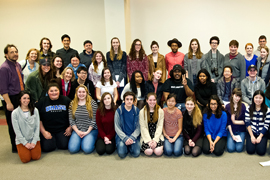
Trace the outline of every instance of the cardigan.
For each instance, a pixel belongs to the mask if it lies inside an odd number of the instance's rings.
[[[159,53],[158,52],[157,67],[157,68],[161,68],[162,70],[161,82],[164,83],[166,79],[166,65],[164,56]],[[155,69],[155,66],[153,58],[153,54],[149,54],[151,55],[148,55],[149,65],[148,80],[151,80]]]
[[[39,113],[37,108],[34,109],[34,113],[32,116],[29,110],[28,114],[29,113],[28,117],[25,116],[20,106],[18,106],[12,113],[12,124],[16,137],[15,139],[16,145],[21,144],[25,145],[24,146],[28,143],[32,143],[36,144],[40,139],[39,135],[40,133],[40,120]]]
[[[166,53],[165,58],[166,68],[168,72],[168,76],[167,77],[169,80],[170,76],[170,71],[172,70],[174,65],[178,64],[182,66],[183,68],[184,66],[184,54],[180,52],[175,53],[171,52],[167,54]]]
[[[187,77],[190,81],[191,79],[192,84],[194,84],[193,79],[192,67],[192,63],[193,59],[189,59],[188,57],[188,53],[187,53],[184,58],[184,69],[188,71],[188,77]],[[203,64],[203,62],[202,58],[200,59],[195,58],[197,59],[197,69],[196,76],[199,71],[200,69],[201,71]]]
[[[26,83],[26,81],[29,75],[33,72],[37,70],[38,70],[39,66],[40,65],[36,62],[34,62],[34,66],[33,69],[30,69],[30,65],[28,60],[22,60],[18,63],[21,65],[22,69],[24,66],[24,70],[23,68],[22,71],[23,75],[24,73],[24,83]]]
[[[147,96],[147,94],[151,92],[155,92],[155,88],[152,81],[150,81],[150,80],[146,82],[145,85],[145,96]],[[163,83],[159,82],[158,81],[157,92],[156,90],[157,99],[157,103],[158,105],[161,100],[163,93],[162,89],[163,87]]]
[[[152,139],[151,139],[148,127],[148,123],[146,107],[145,105],[140,111],[139,116],[139,120],[141,132],[141,137],[140,141],[142,145],[142,142],[147,143],[151,141]],[[164,137],[162,133],[164,121],[164,112],[159,106],[158,113],[158,121],[156,127],[155,135],[153,139],[153,140],[158,143],[160,141],[158,140],[164,141]]]
[[[129,55],[127,58],[127,72],[129,79],[130,80],[131,80],[132,74],[133,72],[137,70],[141,71],[144,77],[144,80],[147,81],[148,79],[149,64],[148,59],[146,55],[143,55],[143,58],[141,62],[138,57],[134,61]]]
[[[266,62],[261,71],[260,73],[260,69],[262,65],[261,60],[263,58],[259,57],[257,59],[257,66],[256,64],[257,68],[257,73],[258,71],[257,75],[259,76],[259,74],[262,76],[260,76],[265,82],[265,84],[268,84],[269,83],[269,79],[268,77],[268,81],[266,81],[268,74],[267,74],[269,71],[270,59],[267,58]]]

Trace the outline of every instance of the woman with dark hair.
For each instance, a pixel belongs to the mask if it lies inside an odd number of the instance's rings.
[[[148,93],[153,92],[156,94],[157,98],[156,101],[157,99],[157,104],[161,105],[161,101],[163,93],[162,88],[163,83],[161,82],[161,78],[163,74],[162,69],[160,68],[156,68],[153,73],[153,74],[149,80],[145,83],[145,94],[147,97]]]
[[[137,39],[135,39],[132,44],[131,47],[129,54],[129,55],[127,58],[127,73],[130,80],[134,71],[141,71],[143,75],[145,80],[147,81],[148,79],[149,64],[147,56],[143,48],[141,40]]]
[[[41,97],[45,97],[48,89],[48,84],[49,82],[52,78],[52,72],[50,62],[45,59],[41,59],[43,60],[40,60],[40,65],[38,70],[30,74],[25,84],[25,89],[29,91],[32,97],[35,102],[39,100]]]
[[[217,95],[217,91],[216,84],[212,82],[211,81],[211,77],[209,73],[206,69],[202,69],[198,72],[197,79],[197,83],[195,86],[195,96],[197,100],[197,103],[200,109],[203,111],[203,110],[206,106],[211,95]]]
[[[31,159],[36,160],[37,160],[41,157],[40,136],[39,138],[40,122],[39,114],[38,110],[34,107],[34,102],[33,102],[29,92],[25,90],[20,92],[19,97],[19,105],[12,113],[12,124],[16,137],[15,141],[17,146],[18,154],[22,162],[25,163],[29,162]]]
[[[184,60],[184,68],[187,72],[187,76],[191,81],[193,84],[194,85],[198,84],[196,76],[199,70],[202,69],[202,58],[203,54],[200,49],[200,45],[198,40],[195,38],[190,41],[189,50],[187,54],[185,55]]]
[[[58,55],[54,56],[51,62],[51,66],[53,75],[53,78],[60,78],[62,71],[63,73],[64,67],[62,57]]]
[[[61,95],[68,96],[69,96],[71,89],[72,82],[71,84],[71,82],[75,80],[75,76],[72,68],[70,67],[66,67],[61,74]]]
[[[28,77],[32,72],[36,71],[39,67],[39,51],[37,49],[33,48],[31,48],[28,52],[26,56],[26,59],[19,62],[20,66],[21,65],[23,76],[24,74],[24,82],[25,84]]]
[[[204,128],[205,134],[206,135],[203,140],[203,145],[202,149],[204,154],[208,154],[212,153],[216,155],[217,156],[221,156],[224,152],[226,144],[226,139],[227,133],[226,129],[227,121],[227,115],[217,95],[212,95],[209,100],[205,110],[205,113],[203,115]]]
[[[58,83],[52,81],[48,86],[48,92],[47,90],[48,95],[40,99],[36,105],[37,109],[39,110],[40,118],[40,136],[41,148],[43,152],[50,152],[55,150],[56,148],[61,149],[68,149],[68,143],[70,134],[72,130],[69,124],[68,115],[68,108],[71,100],[67,97],[60,95],[60,91]]]
[[[120,95],[122,92],[126,83],[127,74],[126,72],[127,68],[126,67],[127,61],[127,57],[126,52],[121,50],[120,40],[116,37],[113,37],[111,41],[111,48],[109,52],[107,52],[106,57],[108,65],[109,69],[110,68],[112,79],[116,82],[117,86],[118,94]],[[121,102],[121,100],[119,103],[120,106]]]
[[[166,103],[167,103],[167,107],[163,108],[164,114],[164,119],[163,134],[165,138],[164,145],[164,154],[168,156],[170,156],[174,154],[176,156],[181,156],[183,153],[183,137],[182,133],[183,125],[183,118],[182,113],[176,106],[175,108],[176,102],[176,95],[172,93],[168,95]]]
[[[202,115],[201,111],[197,105],[195,100],[191,97],[186,98],[186,109],[183,113],[183,126],[184,144],[184,151],[186,155],[188,155],[192,154],[193,157],[196,157],[200,155],[202,151],[203,139],[202,134],[203,136],[203,130]]]
[[[162,74],[160,82],[164,83],[166,79],[166,66],[165,59],[163,55],[159,53],[159,45],[156,41],[152,41],[151,46],[150,44],[151,51],[152,49],[152,54],[148,55],[149,64],[148,79],[149,80],[151,80],[156,68],[159,68],[161,70]]]
[[[125,87],[122,92],[121,97],[122,100],[124,100],[123,97],[126,92],[131,92],[135,93],[136,97],[136,100],[134,102],[137,107],[141,110],[142,109],[144,105],[145,95],[145,84],[144,77],[142,73],[142,72],[137,70],[132,73],[132,76],[130,81]]]
[[[70,61],[71,63],[66,67],[71,67],[73,70],[75,75],[75,79],[78,79],[77,72],[78,68],[82,66],[85,67],[86,67],[84,64],[80,63],[80,59],[79,54],[74,54],[72,55],[71,56]]]
[[[227,140],[227,151],[230,152],[242,152],[245,140],[246,129],[245,124],[245,115],[246,107],[242,102],[242,93],[240,88],[235,88],[232,93],[232,95],[230,99],[230,103],[226,105],[227,118],[227,122],[228,126],[227,127],[228,131]]]
[[[103,67],[107,67],[107,63],[105,58],[102,52],[100,51],[96,51],[93,56],[92,60],[92,64],[90,66],[88,71],[89,75],[89,80],[93,82],[94,86],[96,86],[97,82],[101,80],[101,76],[102,70],[105,68]]]
[[[246,150],[248,154],[253,154],[256,152],[259,156],[265,155],[266,151],[268,138],[267,138],[269,126],[270,124],[270,109],[266,106],[265,101],[265,96],[263,92],[264,91],[258,90],[256,91],[255,91],[252,99],[252,103],[245,113],[245,123],[248,131],[246,139]]]
[[[118,99],[117,85],[113,79],[112,78],[110,69],[107,67],[106,67],[102,70],[101,81],[98,81],[97,85],[96,83],[96,96],[99,103],[101,100],[101,96],[104,94],[102,93],[108,92],[112,95],[113,101],[115,104],[115,106]]]
[[[146,97],[146,101],[147,103],[141,111],[140,110],[139,116],[139,120],[141,132],[141,137],[140,141],[141,143],[141,149],[147,156],[151,156],[154,152],[157,156],[161,156],[163,152],[164,137],[162,133],[163,126],[164,120],[164,112],[157,103],[156,97],[156,93],[150,92]]]
[[[93,100],[89,94],[87,87],[83,85],[79,85],[76,89],[75,97],[74,98],[70,104],[69,109],[69,123],[73,130],[68,145],[68,150],[69,150],[71,154],[78,153],[81,149],[85,154],[89,154],[92,153],[95,147],[96,139],[97,141],[98,132],[96,123],[96,119],[97,103]]]
[[[99,155],[103,155],[104,153],[111,154],[115,151],[115,135],[114,122],[114,118],[116,107],[113,101],[112,95],[110,93],[106,92],[101,96],[101,100],[99,106],[99,107],[96,113],[96,121],[98,129],[98,138],[96,144],[96,151]]]

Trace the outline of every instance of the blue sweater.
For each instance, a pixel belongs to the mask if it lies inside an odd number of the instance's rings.
[[[215,114],[212,114],[210,118],[211,119],[207,119],[207,115],[206,112],[203,116],[204,128],[206,136],[209,135],[211,135],[211,137],[214,141],[218,135],[221,139],[221,137],[226,137],[227,135],[226,124],[227,126],[227,116],[226,112],[222,111],[222,114],[220,118],[218,120],[215,116]]]
[[[78,68],[82,66],[85,67],[87,67],[83,64],[79,63],[79,64],[75,69],[71,63],[66,67],[71,67],[73,70],[75,75],[75,79],[78,79],[77,72]]]

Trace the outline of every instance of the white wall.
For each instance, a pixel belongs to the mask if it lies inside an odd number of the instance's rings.
[[[245,44],[250,42],[257,47],[258,45],[258,37],[263,34],[267,36],[270,40],[270,25],[269,20],[270,14],[269,10],[270,4],[270,0],[259,0],[255,1],[251,0],[228,0],[224,1],[220,0],[166,0],[130,0],[131,24],[131,39],[140,38],[147,53],[147,54],[151,53],[149,45],[150,46],[152,40],[156,40],[160,46],[160,52],[163,54],[169,53],[170,49],[167,45],[167,41],[175,37],[182,42],[183,46],[180,51],[187,54],[189,45],[191,38],[197,38],[200,43],[202,52],[206,53],[210,50],[209,41],[210,37],[216,35],[220,38],[220,44],[219,48],[222,53],[225,54],[229,52],[228,45],[233,38],[239,41],[239,52],[245,53],[244,48]]]

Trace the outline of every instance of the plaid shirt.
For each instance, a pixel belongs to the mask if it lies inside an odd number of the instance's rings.
[[[55,55],[55,53],[51,51],[47,53],[49,54],[45,55],[42,50],[40,53],[40,61],[42,59],[46,59],[47,58],[50,62],[52,60]]]

